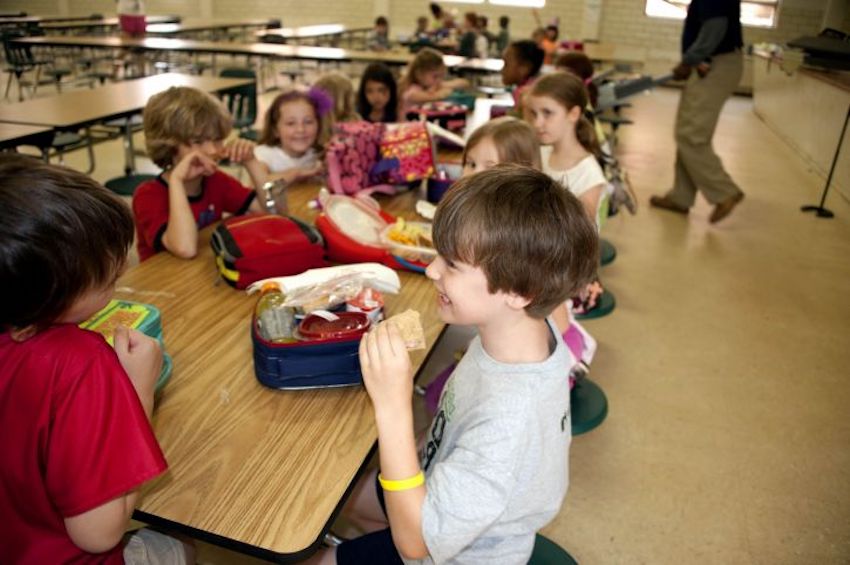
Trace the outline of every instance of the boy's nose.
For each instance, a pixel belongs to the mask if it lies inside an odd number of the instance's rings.
[[[440,267],[443,262],[442,258],[439,255],[427,266],[425,271],[426,277],[432,280],[438,280],[440,277]]]

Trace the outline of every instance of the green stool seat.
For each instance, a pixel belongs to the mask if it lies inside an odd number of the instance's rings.
[[[607,265],[614,261],[616,257],[617,253],[616,248],[608,240],[604,239],[600,239],[600,265],[603,266]]]
[[[577,380],[570,393],[571,403],[571,423],[572,435],[576,436],[588,432],[601,424],[607,416],[608,408],[607,398],[599,386],[587,378]]]
[[[562,548],[541,534],[537,534],[535,540],[533,552],[528,565],[578,565],[571,555]]]
[[[616,300],[613,294],[606,289],[599,297],[596,307],[583,314],[576,314],[576,319],[581,320],[600,318],[609,314],[615,309],[616,304]]]
[[[122,196],[132,196],[138,185],[148,180],[155,179],[157,175],[147,174],[131,174],[106,181],[105,186],[110,190]]]

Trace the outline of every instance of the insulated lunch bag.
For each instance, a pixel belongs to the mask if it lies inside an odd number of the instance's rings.
[[[243,289],[255,281],[271,277],[299,274],[307,269],[325,266],[323,239],[316,229],[292,217],[269,214],[248,214],[241,216],[235,216],[222,221],[212,234],[211,245],[215,254],[217,267],[224,281],[238,289]]]

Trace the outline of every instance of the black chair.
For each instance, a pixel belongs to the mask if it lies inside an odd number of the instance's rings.
[[[61,91],[61,78],[71,73],[71,69],[55,66],[51,60],[37,59],[33,54],[30,46],[14,43],[15,39],[26,37],[26,33],[20,30],[8,30],[2,33],[2,39],[6,65],[5,72],[9,74],[4,98],[8,98],[9,93],[13,79],[18,81],[19,100],[24,100],[23,89],[25,85],[31,86],[34,94],[39,84],[42,73],[51,76],[58,90]],[[35,70],[34,80],[25,82],[23,78],[23,74]]]
[[[250,78],[255,80],[251,84],[228,90],[222,93],[222,98],[234,119],[234,127],[238,132],[240,137],[254,141],[258,140],[258,133],[253,127],[257,117],[257,95],[256,74],[254,69],[238,67],[224,68],[219,75],[224,78]]]

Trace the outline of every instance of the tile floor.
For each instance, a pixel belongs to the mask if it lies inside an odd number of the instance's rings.
[[[828,221],[800,213],[799,205],[817,202],[825,182],[753,114],[751,98],[735,98],[726,105],[714,145],[747,197],[729,218],[714,227],[706,222],[711,208],[702,200],[687,218],[647,207],[647,197],[671,186],[673,167],[672,121],[679,91],[662,89],[637,99],[628,114],[637,124],[621,130],[619,152],[639,195],[642,207],[636,216],[620,215],[609,220],[602,233],[618,248],[617,260],[601,270],[602,279],[617,298],[617,309],[605,318],[586,322],[586,328],[600,341],[591,376],[607,393],[611,413],[599,428],[574,439],[571,455],[571,486],[560,515],[543,531],[584,564],[850,564],[850,331],[850,204],[834,191],[826,202],[837,217]],[[121,173],[120,143],[116,141],[98,145],[95,178],[102,181]],[[199,561],[210,564],[244,564],[260,562],[201,544]],[[85,167],[82,153],[67,156],[69,166]],[[148,161],[139,158],[140,169],[154,170]]]

